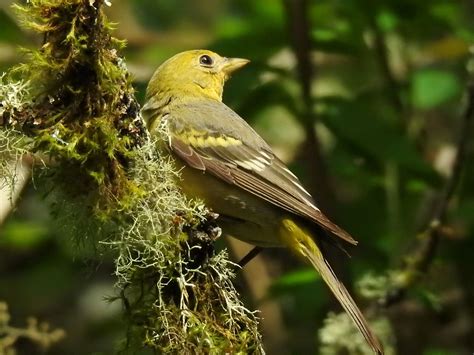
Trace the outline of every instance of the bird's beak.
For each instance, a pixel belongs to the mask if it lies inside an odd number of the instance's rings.
[[[250,62],[251,61],[247,59],[237,58],[225,58],[222,66],[222,70],[226,75],[230,75],[230,74],[244,66]]]

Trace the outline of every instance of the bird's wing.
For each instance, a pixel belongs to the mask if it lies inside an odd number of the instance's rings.
[[[170,135],[170,144],[172,151],[191,167],[208,172],[227,182],[251,193],[285,210],[313,221],[329,232],[352,244],[358,244],[348,233],[330,221],[316,206],[311,196],[304,188],[298,179],[272,151],[262,138],[237,114],[221,102],[208,100],[201,100],[175,107],[166,118]]]

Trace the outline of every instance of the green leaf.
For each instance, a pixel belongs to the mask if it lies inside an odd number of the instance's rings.
[[[421,109],[430,109],[445,103],[459,95],[461,91],[461,86],[457,77],[451,72],[434,69],[425,69],[415,73],[412,79],[412,90],[411,95],[414,106]]]
[[[392,12],[386,9],[380,11],[377,15],[377,16],[376,20],[381,29],[386,32],[393,31],[396,27],[398,24],[399,20],[396,15]]]
[[[31,222],[9,222],[3,229],[0,240],[0,244],[9,246],[20,249],[29,249],[33,248],[44,240],[48,237],[48,229],[45,225],[37,223]]]
[[[298,110],[296,99],[282,80],[273,80],[260,85],[252,91],[250,95],[248,95],[236,105],[232,102],[231,91],[226,98],[227,102],[230,102],[230,106],[238,106],[236,110],[243,117],[247,119],[255,116],[272,106],[277,106],[284,107],[291,113],[296,114]],[[241,96],[245,89],[240,85],[232,85],[232,88],[236,91],[234,97],[240,92]]]
[[[415,178],[407,181],[406,185],[406,189],[411,192],[418,193],[420,193],[426,191],[429,187],[425,181],[419,179],[415,179]]]
[[[9,16],[4,10],[0,9],[0,42],[7,42],[17,44],[24,42],[24,36],[22,31],[17,25]]]
[[[358,49],[358,43],[353,41],[349,36],[343,37],[339,36],[336,32],[324,29],[313,30],[311,34],[312,36],[312,48],[319,51],[330,53],[349,55],[356,53]]]
[[[439,296],[427,289],[420,287],[414,290],[413,290],[415,294],[419,301],[423,303],[426,307],[439,313],[442,309],[442,305]]]
[[[273,290],[283,289],[297,287],[313,283],[319,278],[319,276],[312,267],[307,269],[305,269],[292,272],[286,274],[277,279],[273,284],[272,287]]]
[[[274,281],[266,297],[274,299],[279,298],[284,299],[288,306],[289,314],[288,324],[295,322],[304,322],[310,319],[314,321],[314,314],[321,311],[328,300],[330,296],[324,283],[319,281],[320,277],[314,269],[305,268],[287,273]]]
[[[209,49],[227,56],[238,56],[244,58],[250,58],[254,61],[264,61],[276,53],[287,45],[285,38],[285,33],[280,26],[262,26],[258,28],[250,26],[248,27],[250,28],[237,35],[227,37],[223,36],[207,46]],[[265,42],[265,46],[261,44]]]
[[[383,105],[377,106],[372,97],[362,96],[362,95],[352,100],[345,100],[338,98],[327,98],[318,100],[322,106],[320,117],[331,131],[338,137],[339,141],[344,142],[354,154],[359,154],[384,166],[386,162],[391,161],[414,172],[420,173],[424,177],[434,179],[436,175],[431,167],[424,160],[413,144],[400,130],[396,123],[396,119],[390,107]]]
[[[423,355],[454,355],[458,354],[458,353],[451,350],[436,348],[430,348],[428,349],[423,351]]]

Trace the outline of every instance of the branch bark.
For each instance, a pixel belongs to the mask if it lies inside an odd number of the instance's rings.
[[[303,102],[303,111],[299,120],[303,124],[307,137],[300,151],[300,160],[304,161],[308,172],[307,177],[308,188],[313,196],[317,196],[316,201],[321,208],[330,216],[334,213],[332,203],[334,194],[322,153],[320,142],[315,130],[315,125],[318,119],[313,108],[314,101],[312,95],[312,84],[316,71],[311,59],[311,51],[310,22],[308,17],[309,9],[309,2],[306,0],[285,0],[284,3],[288,14],[287,19],[291,43],[297,60],[297,68]]]
[[[44,43],[41,49],[28,52],[30,60],[14,68],[3,78],[14,90],[0,84],[0,131],[6,137],[14,132],[27,147],[7,145],[5,156],[22,156],[28,153],[43,153],[55,160],[54,166],[45,166],[44,174],[35,177],[36,186],[44,191],[61,236],[109,247],[115,255],[117,299],[122,300],[126,309],[126,324],[129,328],[126,350],[134,353],[145,346],[158,352],[175,353],[209,353],[239,352],[260,354],[264,353],[256,314],[245,307],[233,285],[234,268],[225,251],[215,252],[213,245],[220,232],[214,223],[215,215],[207,212],[203,206],[184,197],[176,184],[177,170],[162,147],[167,138],[165,131],[157,132],[151,137],[145,128],[127,69],[120,54],[123,42],[113,37],[103,10],[108,1],[66,0],[62,1],[36,0],[17,7],[23,22],[42,35]]]
[[[24,189],[25,189],[31,179],[31,159],[26,156],[17,161],[13,161],[10,163],[15,171],[15,178],[12,185],[6,184],[0,188],[0,227],[4,224],[7,218],[13,211],[16,207]]]

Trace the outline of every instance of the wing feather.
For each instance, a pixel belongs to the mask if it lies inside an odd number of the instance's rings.
[[[191,167],[197,169],[205,171],[221,179],[263,199],[285,210],[313,221],[331,233],[352,244],[358,244],[347,232],[330,221],[316,206],[311,196],[304,188],[298,179],[272,151],[259,135],[240,117],[221,102],[206,102],[203,107],[195,107],[191,105],[182,106],[177,112],[172,112],[167,118],[168,126],[171,136],[170,143],[172,151]],[[227,118],[231,122],[224,122]]]

